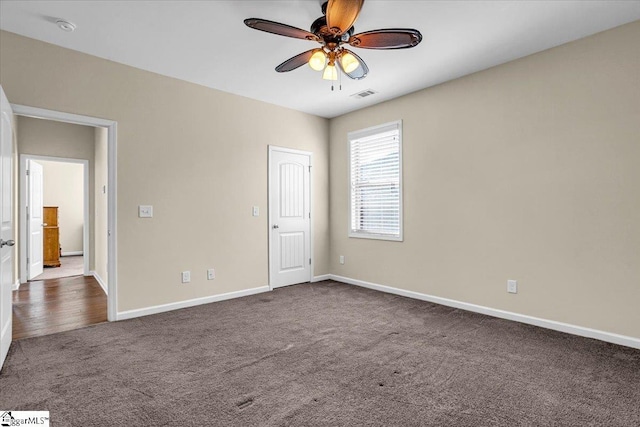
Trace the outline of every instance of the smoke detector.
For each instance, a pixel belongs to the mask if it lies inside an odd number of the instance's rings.
[[[62,30],[66,32],[72,32],[76,29],[76,25],[73,23],[63,19],[58,19],[56,22],[57,26]]]

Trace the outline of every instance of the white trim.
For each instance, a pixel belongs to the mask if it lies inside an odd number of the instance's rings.
[[[185,308],[242,297],[271,291],[270,290],[269,286],[263,286],[254,288],[205,297],[188,300],[143,308],[125,311],[117,313],[117,320],[124,320],[144,316]]]
[[[107,136],[108,138],[108,174],[107,192],[108,200],[108,235],[107,239],[108,243],[107,267],[108,283],[108,320],[113,321],[117,320],[117,307],[118,303],[117,296],[117,237],[117,122],[113,121],[108,128]]]
[[[72,251],[64,252],[65,251],[61,252],[61,254],[62,257],[69,256],[82,256],[84,255],[83,251]],[[89,276],[91,273],[91,271],[89,271]],[[86,257],[84,258],[89,258],[87,257]],[[85,275],[87,275],[86,273]]]
[[[314,253],[314,220],[315,214],[313,211],[313,184],[312,171],[314,170],[313,157],[313,153],[308,151],[309,161],[309,213],[310,217],[309,219],[310,247],[310,251],[309,255],[311,260],[310,265],[310,281],[313,279],[314,275],[315,260]]]
[[[108,296],[108,288],[106,283],[105,282],[97,272],[93,270],[91,270],[89,274],[89,275],[94,277],[103,290],[106,296],[107,294]]]
[[[335,275],[330,275],[332,280],[384,292],[398,295],[415,299],[427,301],[447,306],[509,320],[567,333],[570,334],[599,340],[629,347],[640,349],[640,338],[631,337],[575,325],[535,317],[488,307],[430,295],[420,293],[364,281]]]
[[[20,281],[19,280],[15,280],[17,281],[12,285],[12,291],[16,291],[19,290],[20,285]]]
[[[269,151],[269,152],[273,151],[277,151],[282,152],[294,154],[305,155],[312,157],[313,153],[310,151],[296,149],[278,146],[272,145],[268,145]]]
[[[53,120],[63,122],[90,126],[107,128],[108,150],[108,181],[107,186],[108,208],[108,257],[107,266],[109,279],[108,284],[107,313],[109,321],[115,321],[117,317],[117,203],[117,121],[75,114],[15,104],[11,104],[14,114],[24,116]]]
[[[326,275],[314,276],[311,281],[313,283],[323,281],[332,279],[330,274],[324,274]]]
[[[309,174],[309,205],[310,219],[309,223],[310,231],[310,255],[311,260],[309,281],[312,282],[314,277],[314,268],[315,264],[314,249],[314,219],[315,215],[313,211],[313,180],[311,171],[313,171],[313,152],[283,147],[272,145],[268,145],[268,154],[267,161],[268,165],[267,172],[267,214],[268,222],[267,226],[268,230],[268,268],[269,286],[270,290],[274,290],[271,266],[272,242],[271,223],[272,225],[271,208],[269,204],[270,198],[271,156],[274,151],[308,156],[310,169]]]
[[[20,154],[20,184],[19,192],[20,214],[19,229],[20,227],[20,248],[21,256],[20,265],[21,281],[25,283],[28,279],[28,266],[26,261],[28,249],[26,210],[27,200],[26,164],[28,160],[54,162],[80,164],[83,166],[83,236],[83,251],[78,251],[81,255],[85,250],[87,254],[83,261],[83,275],[89,275],[89,265],[90,249],[89,245],[90,225],[89,206],[90,200],[89,177],[89,160],[26,154]]]
[[[111,127],[115,122],[111,120],[63,112],[28,106],[17,104],[11,104],[14,114],[28,117],[48,119],[68,123],[101,127]]]

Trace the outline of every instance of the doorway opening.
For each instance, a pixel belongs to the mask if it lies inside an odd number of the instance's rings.
[[[20,154],[20,218],[25,220],[20,222],[21,250],[21,282],[28,281],[53,279],[81,275],[93,275],[90,271],[91,248],[90,205],[90,173],[88,160]]]
[[[23,117],[85,126],[94,128],[96,133],[95,144],[100,140],[100,160],[106,167],[101,172],[100,181],[88,182],[87,175],[88,168],[82,161],[84,188],[94,189],[94,195],[88,199],[94,199],[93,207],[87,201],[86,190],[83,207],[85,220],[83,225],[82,262],[82,277],[75,276],[62,279],[52,279],[44,283],[61,285],[61,281],[85,280],[90,279],[98,283],[97,289],[102,288],[101,293],[106,295],[106,316],[109,321],[117,321],[117,267],[116,200],[117,125],[116,121],[20,105],[12,104],[13,112],[19,119]],[[20,271],[20,283],[25,283],[29,281],[26,269],[26,228],[20,225],[20,250],[21,254]],[[69,163],[70,158],[63,157],[45,160]],[[20,208],[25,209],[24,216],[20,212],[21,223],[26,222],[26,204],[21,203]],[[56,157],[39,154],[31,157]],[[64,254],[74,256],[74,250]],[[97,169],[93,177],[99,176]],[[17,138],[19,142],[21,137],[18,132]],[[21,182],[25,175],[20,174]],[[26,180],[20,187],[26,186]],[[63,247],[61,252],[66,252]],[[99,258],[100,262],[94,262]]]

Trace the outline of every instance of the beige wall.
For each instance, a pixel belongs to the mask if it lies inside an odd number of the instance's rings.
[[[267,148],[269,144],[306,150],[314,152],[313,185],[315,275],[328,274],[328,120],[158,75],[5,32],[0,32],[0,81],[10,102],[118,121],[118,206],[118,310],[123,311],[268,285],[267,225]],[[154,205],[154,219],[138,219],[137,208],[141,204]],[[192,281],[188,285],[179,283],[182,270],[192,271]],[[206,281],[206,268],[216,267],[216,280]],[[260,217],[251,217],[252,205],[261,206]]]
[[[94,270],[104,285],[108,283],[107,265],[108,233],[108,225],[107,221],[108,209],[106,187],[108,182],[107,155],[107,129],[97,127],[95,130],[94,136],[95,140],[95,159],[94,163],[95,167],[95,187],[94,191],[95,199],[94,225],[95,235],[95,243],[94,254],[95,266]]]
[[[334,274],[413,291],[639,338],[640,334],[640,86],[640,21],[332,120],[330,130],[330,166],[331,270]],[[404,127],[404,243],[347,238],[348,196],[347,132],[402,118]],[[506,294],[506,279],[518,279],[519,294]],[[346,257],[345,266],[338,263],[339,254]]]
[[[640,54],[634,41],[640,39],[640,23],[637,22],[332,120],[326,120],[142,71],[4,32],[0,33],[0,80],[11,102],[118,121],[118,299],[120,311],[250,288],[267,284],[266,168],[268,143],[313,151],[316,275],[328,273],[634,337],[640,337],[640,262],[640,167]],[[400,119],[404,122],[404,243],[347,238],[348,198],[346,132]],[[154,204],[154,219],[137,219],[138,204]],[[519,294],[506,294],[506,279],[519,280]],[[192,270],[192,284],[180,285],[179,271]],[[215,266],[218,276],[214,282],[205,281],[205,269]],[[251,217],[251,205],[262,206],[260,218]],[[338,264],[338,255],[346,255],[346,265]]]
[[[93,127],[40,119],[22,116],[18,116],[18,146],[19,154],[28,154],[86,160],[93,162],[94,150],[94,131]]]
[[[62,254],[73,252],[83,252],[84,214],[84,164],[37,160],[43,167],[43,198],[44,206],[58,206],[59,237]]]
[[[94,180],[94,128],[92,127],[33,118],[18,115],[18,141],[17,145],[19,154],[27,154],[63,158],[87,160],[89,165],[89,247],[94,248],[93,216],[94,208],[93,194]],[[89,251],[89,267],[93,270],[94,262],[93,251]],[[9,99],[13,103],[22,104],[22,103]],[[0,33],[3,35],[0,42],[4,41],[4,33]]]

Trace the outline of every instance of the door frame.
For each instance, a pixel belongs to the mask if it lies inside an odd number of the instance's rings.
[[[7,121],[7,129],[4,124],[0,125],[3,131],[6,129],[9,138],[3,139],[0,135],[0,163],[0,179],[8,178],[9,187],[3,184],[0,196],[0,201],[9,196],[8,205],[3,205],[0,209],[0,240],[6,239],[7,248],[0,250],[0,370],[2,370],[12,344],[12,329],[13,325],[12,304],[12,288],[16,279],[15,264],[16,255],[14,246],[16,237],[15,228],[16,219],[15,210],[15,165],[14,158],[16,151],[16,135],[15,128],[16,124],[11,106],[1,85],[0,86],[0,102],[1,106],[0,117],[1,122]],[[5,219],[4,212],[9,207],[7,216]],[[9,243],[13,240],[13,244]]]
[[[268,214],[267,218],[268,248],[268,283],[270,291],[274,289],[273,285],[274,281],[271,265],[273,246],[271,227],[273,222],[271,212],[270,200],[271,180],[271,161],[273,152],[281,152],[308,156],[310,169],[308,186],[309,196],[309,205],[310,219],[309,223],[310,249],[310,258],[311,258],[309,282],[313,282],[315,261],[314,254],[314,225],[313,200],[312,185],[313,179],[312,175],[313,167],[313,152],[271,145],[268,145],[267,192],[267,208]]]
[[[28,224],[26,220],[27,192],[26,165],[28,160],[79,164],[83,165],[83,241],[83,275],[86,276],[90,275],[89,268],[89,261],[91,254],[91,248],[89,242],[90,223],[89,206],[89,160],[56,157],[26,154],[20,154],[19,177],[19,206],[20,266],[20,283],[25,283],[28,279],[28,266],[27,262],[28,246],[29,241],[27,232]]]
[[[107,128],[107,149],[108,153],[107,160],[108,177],[107,182],[107,225],[108,229],[107,244],[107,317],[109,321],[117,321],[117,200],[117,122],[112,120],[57,111],[11,103],[14,115],[30,117],[88,126]]]

